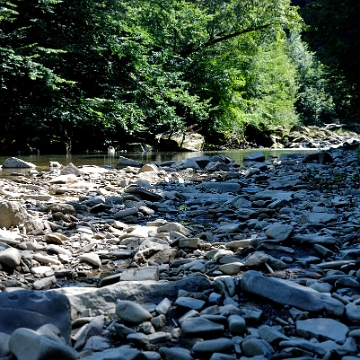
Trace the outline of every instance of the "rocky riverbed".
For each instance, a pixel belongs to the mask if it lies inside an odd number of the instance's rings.
[[[114,359],[176,360],[209,359],[213,360],[248,359],[360,359],[360,272],[359,268],[360,188],[359,164],[356,150],[331,149],[327,151],[305,155],[287,155],[266,159],[260,151],[248,156],[246,166],[240,166],[224,155],[195,157],[184,161],[144,164],[120,156],[117,168],[52,164],[49,172],[38,172],[35,165],[11,158],[2,165],[13,170],[13,174],[0,178],[0,359],[61,359],[110,360]],[[17,167],[28,167],[28,174],[17,171]]]

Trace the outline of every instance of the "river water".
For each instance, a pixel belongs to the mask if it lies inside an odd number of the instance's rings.
[[[84,165],[96,165],[101,167],[105,165],[112,166],[116,168],[119,156],[124,156],[128,158],[140,161],[144,163],[149,163],[153,162],[160,163],[167,161],[178,161],[197,156],[223,154],[231,158],[240,165],[244,165],[244,157],[251,153],[259,151],[263,152],[266,158],[273,156],[279,157],[282,154],[309,153],[317,151],[313,149],[283,149],[279,150],[269,149],[249,149],[245,150],[234,150],[220,151],[198,152],[159,152],[137,153],[117,153],[113,156],[106,153],[99,153],[72,155],[15,155],[13,156],[36,165],[38,171],[48,171],[50,161],[56,161],[65,166],[71,162],[72,163],[77,166]],[[0,175],[6,175],[10,172],[14,172],[14,169],[0,169]],[[0,166],[2,165],[9,156],[0,156]]]

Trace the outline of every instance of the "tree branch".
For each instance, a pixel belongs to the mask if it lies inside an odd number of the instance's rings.
[[[190,46],[183,50],[179,52],[179,56],[185,57],[193,53],[195,53],[205,48],[210,47],[216,44],[247,33],[254,31],[257,31],[271,26],[274,24],[266,24],[261,26],[250,28],[240,31],[225,35],[221,37],[211,39],[200,46],[195,48],[195,47]]]

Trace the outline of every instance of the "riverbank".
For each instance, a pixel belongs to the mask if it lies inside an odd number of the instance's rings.
[[[290,154],[268,159],[260,152],[249,154],[243,167],[224,155],[198,157],[159,164],[149,164],[121,157],[116,168],[91,166],[65,166],[41,172],[31,167],[25,176],[9,176],[0,180],[0,238],[2,249],[0,253],[2,297],[10,297],[21,289],[47,292],[50,288],[63,295],[70,303],[72,331],[65,324],[69,319],[53,317],[65,342],[57,344],[70,360],[80,356],[85,359],[194,359],[198,358],[225,359],[342,358],[348,360],[359,358],[360,314],[359,228],[360,224],[360,184],[357,152],[352,150],[336,149],[314,154]],[[24,332],[14,339],[4,326],[1,331],[9,334],[10,344],[43,339],[44,334],[40,331],[30,335]],[[20,359],[21,354],[11,346],[7,356],[12,352]],[[44,351],[51,353],[50,347],[42,345]]]

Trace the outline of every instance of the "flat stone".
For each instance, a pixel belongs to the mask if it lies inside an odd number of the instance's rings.
[[[216,323],[204,318],[200,317],[193,318],[187,318],[182,321],[181,325],[181,329],[183,336],[188,337],[195,336],[202,337],[200,336],[214,337],[218,337],[219,333],[223,333],[224,329],[225,329],[223,325]]]
[[[202,356],[207,354],[211,354],[215,352],[225,352],[229,351],[233,349],[234,345],[231,339],[225,338],[217,338],[219,339],[208,340],[197,342],[192,348],[192,349],[196,355]]]
[[[159,272],[158,267],[154,266],[147,266],[145,267],[140,267],[128,268],[123,271],[120,275],[120,281],[136,281],[155,280],[155,281],[159,280]]]
[[[267,325],[262,325],[258,330],[259,336],[270,344],[275,342],[276,343],[283,340],[288,340],[289,338],[284,334],[278,330],[274,328]]]
[[[179,223],[175,222],[170,222],[158,227],[157,231],[158,233],[167,232],[171,232],[173,231],[178,232],[185,236],[189,236],[190,235],[190,231],[183,225]]]
[[[172,348],[166,347],[159,347],[159,352],[162,357],[162,359],[167,360],[193,360],[190,350],[184,348],[178,347],[170,347]]]
[[[233,262],[225,264],[219,266],[219,270],[226,275],[235,275],[239,273],[245,266],[245,264],[241,262]]]
[[[330,314],[341,316],[344,311],[344,304],[327,294],[319,293],[314,290],[287,280],[275,278],[269,278],[265,277],[258,272],[253,270],[250,270],[245,273],[241,279],[241,286],[242,290],[258,295],[271,300],[279,304],[293,306],[305,311],[316,312],[326,311]]]
[[[204,307],[205,303],[205,301],[188,297],[178,297],[175,302],[176,305],[179,306],[189,309],[199,311]]]
[[[282,242],[288,240],[292,234],[294,230],[293,226],[286,224],[280,223],[276,223],[268,228],[265,232],[265,235],[274,242]]]
[[[339,343],[344,343],[346,339],[349,329],[346,325],[340,322],[333,319],[327,318],[313,318],[315,319],[301,320],[296,321],[296,330],[299,335],[305,337],[309,337],[322,338],[335,341]]]
[[[118,169],[122,169],[128,167],[126,166],[130,166],[140,168],[144,165],[142,164],[144,163],[134,160],[121,156],[120,155],[118,161],[117,165]]]
[[[45,289],[57,283],[57,278],[54,276],[49,276],[35,281],[33,284],[33,288],[36,290],[40,290]]]
[[[240,184],[236,183],[232,183],[222,182],[224,183],[216,182],[204,182],[196,186],[197,189],[210,190],[212,189],[223,192],[239,192],[241,188]]]

